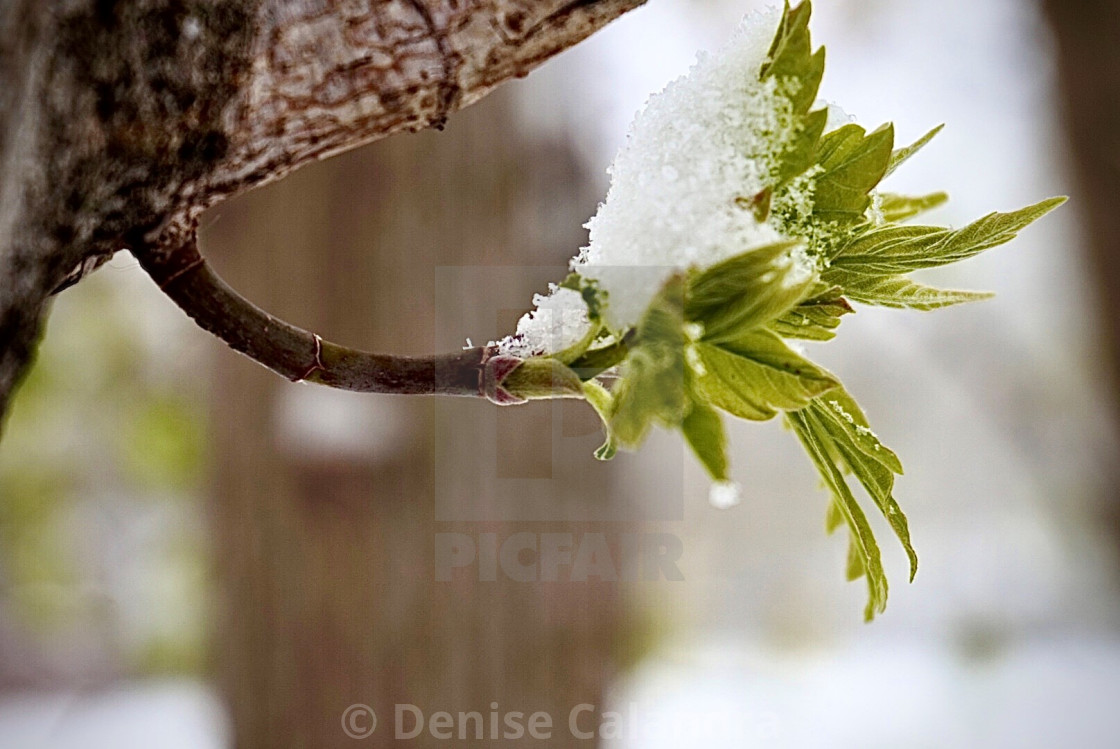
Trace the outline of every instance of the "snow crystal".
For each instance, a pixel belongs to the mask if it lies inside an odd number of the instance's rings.
[[[829,400],[828,405],[847,422],[854,427],[858,434],[875,439],[874,449],[878,450],[880,446],[876,435],[870,428],[858,423],[852,415],[844,409],[842,405],[836,400]]]
[[[708,373],[699,352],[695,346],[691,345],[685,348],[686,359],[690,369],[698,377],[702,377]]]
[[[872,190],[870,193],[871,200],[868,212],[869,217],[875,226],[880,226],[887,222],[882,208],[883,200],[882,194],[876,190]]]
[[[824,132],[831,132],[838,129],[843,126],[855,122],[857,118],[853,115],[848,114],[845,110],[838,105],[829,101],[822,99],[818,99],[814,104],[814,109],[827,108],[828,112]]]
[[[832,409],[849,423],[854,425],[856,423],[854,417],[844,409],[842,405],[836,400],[829,400],[828,404]]]
[[[709,502],[715,509],[728,509],[737,505],[742,501],[742,491],[739,483],[731,481],[719,481],[712,484],[709,490]]]
[[[816,264],[807,251],[804,245],[798,245],[793,248],[788,257],[789,270],[782,279],[782,288],[793,288],[801,285],[816,273]]]
[[[817,176],[824,170],[818,165],[790,181],[774,198],[771,208],[770,222],[779,228],[780,232],[786,235],[807,238],[812,236],[820,230],[813,220],[813,201]]]
[[[772,225],[757,221],[752,210],[741,205],[770,184],[780,151],[795,127],[789,102],[775,78],[762,83],[757,79],[779,19],[779,10],[749,15],[728,44],[717,54],[700,56],[689,72],[650,98],[633,123],[627,140],[611,167],[612,184],[605,201],[588,224],[591,242],[571,264],[582,277],[596,279],[608,295],[605,317],[609,327],[619,331],[635,325],[668,274],[692,266],[705,267],[781,237]]]
[[[501,353],[526,358],[532,356],[557,353],[576,344],[589,334],[591,327],[586,304],[578,291],[550,284],[549,295],[536,294],[533,299],[536,309],[523,316],[518,322],[515,334],[504,339],[498,343]]]

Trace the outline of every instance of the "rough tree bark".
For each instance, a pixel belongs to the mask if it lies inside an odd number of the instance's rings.
[[[0,414],[31,357],[44,312],[53,291],[79,279],[120,248],[130,249],[149,270],[172,267],[192,246],[198,215],[225,198],[280,177],[303,164],[398,131],[441,126],[450,113],[479,99],[502,81],[528,73],[535,65],[577,42],[643,0],[111,0],[7,0],[0,5]],[[301,353],[317,364],[318,346]]]

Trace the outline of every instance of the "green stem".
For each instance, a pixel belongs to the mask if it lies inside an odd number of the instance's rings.
[[[627,357],[636,332],[632,329],[624,335],[622,339],[608,346],[587,352],[569,365],[579,376],[581,380],[587,381],[597,376],[603,372],[621,363]]]

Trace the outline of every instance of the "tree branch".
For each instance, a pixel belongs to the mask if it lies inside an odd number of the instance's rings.
[[[51,293],[75,282],[120,248],[129,247],[149,264],[191,243],[201,211],[231,196],[280,177],[304,164],[396,132],[441,125],[450,113],[479,99],[502,81],[525,75],[544,59],[571,46],[644,0],[380,0],[376,2],[295,0],[12,0],[0,6],[0,415],[25,370]],[[234,338],[233,321],[220,323],[208,309],[210,327]],[[438,389],[439,376],[416,375]],[[194,307],[196,320],[203,316],[200,297]],[[210,272],[200,265],[197,278]]]
[[[225,342],[233,349],[294,382],[306,381],[353,391],[413,395],[445,395],[486,397],[484,374],[494,349],[475,347],[451,354],[415,358],[384,355],[351,349],[323,340],[319,336],[275,318],[251,303],[226,284],[209,266],[198,250],[194,238],[176,249],[136,253],[142,266],[163,291],[201,327]]]
[[[257,14],[259,26],[250,55],[252,62],[243,105],[233,111],[229,150],[202,190],[214,197],[244,189],[246,181],[258,184],[276,179],[309,160],[322,158],[398,131],[442,126],[449,114],[476,101],[505,80],[523,76],[546,59],[576,43],[645,0],[395,0],[379,3],[320,3],[266,0]]]

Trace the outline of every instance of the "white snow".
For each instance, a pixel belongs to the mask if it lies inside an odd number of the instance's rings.
[[[613,180],[605,201],[588,224],[591,242],[571,261],[571,268],[585,278],[595,280],[606,294],[604,322],[615,333],[634,327],[669,274],[691,267],[705,267],[782,237],[771,223],[757,221],[748,200],[770,185],[778,157],[795,127],[789,101],[776,80],[757,80],[781,15],[777,8],[748,14],[725,47],[713,55],[701,54],[688,72],[651,97],[632,123],[627,141],[608,170]],[[521,319],[516,334],[500,342],[503,353],[526,356],[553,353],[579,340],[587,331],[586,308],[578,293],[553,287],[550,295],[534,297],[537,310]],[[813,271],[811,260],[804,259],[805,272]]]
[[[828,113],[824,130],[825,133],[834,131],[845,125],[855,123],[856,117],[850,114],[838,105],[830,101],[822,99],[818,99],[814,104],[813,109],[827,108]]]
[[[586,305],[579,292],[551,284],[549,295],[536,294],[533,299],[536,309],[526,314],[519,320],[515,334],[504,339],[499,344],[503,354],[525,357],[559,352],[576,344],[590,332],[591,326]]]
[[[719,481],[711,484],[709,491],[709,501],[712,506],[717,509],[728,509],[741,503],[742,497],[742,491],[739,483],[732,481]]]
[[[866,636],[857,644],[806,651],[788,651],[709,640],[705,646],[665,651],[643,663],[613,694],[608,709],[623,714],[622,728],[603,743],[609,749],[782,747],[786,749],[858,749],[896,747],[973,747],[1043,749],[1059,746],[1114,747],[1120,719],[1117,709],[1120,644],[1114,637],[1075,635],[1038,636],[1009,642],[1005,649],[977,659],[945,643],[912,637],[893,640]]]
[[[35,693],[27,692],[7,694],[0,698],[0,749],[139,749],[156,746],[166,749],[224,749],[233,745],[228,717],[216,691],[208,685],[186,680],[166,680],[125,683],[86,692]]]
[[[794,128],[789,104],[776,81],[758,82],[757,74],[766,57],[780,15],[777,10],[749,14],[725,47],[714,55],[701,55],[687,74],[650,98],[631,126],[628,139],[610,168],[612,183],[606,199],[589,223],[590,243],[572,263],[572,269],[586,278],[596,279],[607,293],[606,322],[615,331],[629,328],[638,321],[665,277],[675,270],[706,266],[780,238],[773,226],[757,222],[751,210],[737,203],[736,198],[751,198],[766,187],[776,165],[776,155]],[[635,272],[635,268],[656,270],[652,272]]]

